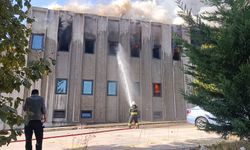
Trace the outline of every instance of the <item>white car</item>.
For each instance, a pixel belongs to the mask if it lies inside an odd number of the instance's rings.
[[[198,106],[188,109],[187,110],[187,122],[193,124],[199,129],[205,129],[207,123],[213,124],[217,124],[215,120],[211,119],[213,118],[217,118],[214,115],[204,110]]]

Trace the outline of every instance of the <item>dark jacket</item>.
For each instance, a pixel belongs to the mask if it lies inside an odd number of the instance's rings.
[[[134,116],[138,116],[139,113],[138,108],[136,105],[132,105],[129,110],[130,115]]]

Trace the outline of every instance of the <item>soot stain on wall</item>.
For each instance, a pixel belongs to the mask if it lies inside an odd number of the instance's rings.
[[[63,11],[60,15],[59,19],[58,32],[58,51],[69,51],[70,47],[70,45],[72,37],[72,25],[73,19],[72,15],[68,14],[64,12]]]

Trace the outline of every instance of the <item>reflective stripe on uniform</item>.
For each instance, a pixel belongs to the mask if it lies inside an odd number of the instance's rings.
[[[131,115],[137,115],[139,113],[135,112],[131,112]]]

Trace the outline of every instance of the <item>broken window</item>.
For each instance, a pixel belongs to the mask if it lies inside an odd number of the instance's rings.
[[[85,39],[85,53],[93,54],[94,53],[95,45],[95,40],[93,39]]]
[[[161,45],[154,45],[152,52],[153,56],[153,58],[160,59],[161,59],[161,54],[160,56],[161,49]]]
[[[178,61],[181,60],[181,48],[178,44],[174,39],[173,37],[174,35],[180,37],[178,38],[182,38],[182,30],[181,26],[175,25],[176,26],[172,26],[172,45],[173,59],[174,61]]]
[[[109,47],[108,52],[109,50],[109,55],[116,55],[118,50],[118,42],[115,42],[109,41]]]
[[[97,23],[96,18],[88,16],[85,16],[84,25],[84,33],[85,49],[85,53],[92,54],[96,53],[95,52],[96,33],[97,29]]]
[[[141,41],[141,27],[140,23],[136,22],[132,22],[130,25],[130,32],[131,30],[130,34],[131,32],[130,37],[130,45],[131,53],[131,57],[140,57]]]
[[[181,59],[180,54],[180,47],[179,46],[175,46],[173,54],[173,60],[178,61]]]
[[[53,118],[65,118],[65,110],[54,110],[53,114]]]
[[[153,96],[156,97],[161,97],[161,83],[153,83]]]
[[[32,38],[31,42],[32,40],[31,45],[31,49],[36,50],[43,50],[44,48],[44,34],[32,34]]]
[[[151,28],[152,36],[152,40],[153,44],[151,45],[153,45],[152,52],[152,58],[161,59],[161,42],[162,36],[161,36],[162,34],[161,25],[157,24],[152,24]]]
[[[118,50],[119,38],[119,22],[116,20],[108,20],[108,46],[109,46],[108,50],[108,54],[111,55],[116,55]]]
[[[82,110],[81,113],[81,118],[92,118],[92,110]]]
[[[72,36],[72,24],[73,18],[72,20],[72,15],[68,14],[64,12],[61,12],[59,19],[58,32],[58,51],[69,51],[70,47],[71,40]]]
[[[67,94],[67,79],[56,79],[56,94]]]
[[[131,57],[139,57],[140,55],[140,48],[139,44],[135,44],[131,46]]]

